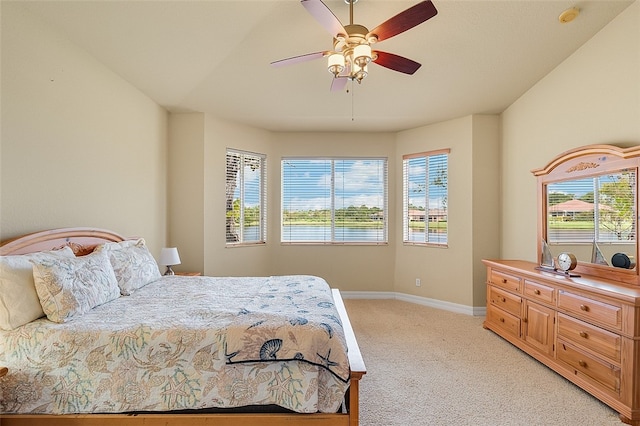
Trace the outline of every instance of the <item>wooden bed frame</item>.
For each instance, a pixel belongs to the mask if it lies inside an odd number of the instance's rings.
[[[350,386],[345,398],[345,413],[316,413],[310,414],[288,413],[257,413],[157,414],[88,414],[66,415],[24,414],[0,415],[0,425],[5,426],[29,426],[45,424],[49,426],[85,425],[90,426],[110,426],[114,425],[133,426],[197,426],[206,425],[243,426],[252,425],[269,426],[284,425],[307,426],[313,425],[334,426],[357,426],[359,422],[359,381],[367,371],[344,305],[339,290],[333,289],[333,295],[337,309],[343,324],[348,347],[348,356],[350,364]],[[49,250],[69,245],[78,256],[90,253],[97,245],[107,242],[118,242],[127,239],[118,234],[107,230],[91,228],[64,228],[32,233],[0,244],[0,255],[8,255],[23,254]],[[0,364],[0,377],[9,373]]]

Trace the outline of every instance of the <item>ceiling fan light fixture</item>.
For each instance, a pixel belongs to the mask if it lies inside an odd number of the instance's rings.
[[[274,66],[278,67],[288,64],[294,64],[322,57],[327,57],[327,69],[334,77],[331,87],[331,91],[338,91],[349,81],[361,83],[368,74],[368,64],[373,63],[391,70],[410,75],[414,74],[421,65],[416,62],[398,55],[377,50],[373,51],[371,46],[375,43],[388,39],[404,32],[436,16],[438,12],[431,0],[423,0],[411,7],[391,17],[370,31],[367,27],[359,24],[354,24],[353,15],[353,6],[359,0],[343,0],[349,6],[349,25],[344,26],[322,0],[300,0],[301,5],[333,36],[333,49],[291,57],[270,63]]]
[[[332,53],[328,58],[328,71],[336,77],[344,70],[345,66],[345,60],[344,56],[340,53]]]
[[[364,67],[371,61],[372,57],[372,52],[371,47],[367,44],[358,44],[353,50],[353,61],[356,65],[360,67]]]
[[[354,71],[351,76],[352,79],[356,81],[360,84],[364,78],[368,75],[368,67],[367,65],[363,66],[362,67],[356,64],[354,64]]]

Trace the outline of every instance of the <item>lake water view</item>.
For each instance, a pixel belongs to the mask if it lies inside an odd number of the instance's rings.
[[[312,226],[297,225],[293,226],[287,226],[282,228],[281,242],[289,242],[316,241],[321,242],[331,241],[331,227],[325,226]],[[335,228],[335,240],[342,242],[354,242],[358,241],[369,242],[385,242],[385,234],[384,229],[366,228]]]
[[[331,240],[331,228],[326,226],[316,226],[295,225],[283,227],[282,230],[281,242],[325,242]],[[336,228],[335,240],[341,242],[363,242],[367,243],[384,242],[384,229],[364,228]],[[259,238],[259,228],[255,226],[245,228],[245,241],[257,241]],[[447,242],[447,233],[429,232],[429,242],[442,244]],[[410,230],[409,241],[416,242],[425,242],[425,234],[424,230]]]

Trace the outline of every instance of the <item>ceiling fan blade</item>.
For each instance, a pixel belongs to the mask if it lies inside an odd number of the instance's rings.
[[[329,52],[324,51],[320,52],[316,52],[297,56],[279,60],[270,63],[272,66],[277,67],[291,65],[312,60],[320,58],[324,56]]]
[[[338,34],[347,35],[347,32],[339,20],[327,6],[320,0],[301,0],[301,3],[310,14],[335,38]]]
[[[349,80],[347,76],[339,76],[332,79],[331,88],[330,86],[330,91],[334,92],[338,91],[342,91],[346,87],[348,80]]]
[[[373,62],[379,65],[395,71],[396,71],[411,75],[415,73],[422,65],[410,59],[397,55],[390,53],[379,51],[375,51],[373,56],[377,55],[377,58]]]
[[[433,17],[438,13],[435,7],[431,1],[423,1],[396,15],[378,26],[369,32],[368,37],[376,35],[378,42],[392,37],[410,29],[424,22]]]

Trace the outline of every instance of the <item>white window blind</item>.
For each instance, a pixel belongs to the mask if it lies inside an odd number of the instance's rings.
[[[437,151],[413,154],[403,156],[403,242],[409,244],[422,244],[447,246],[448,242],[448,158],[450,150],[446,149]]]
[[[266,243],[266,155],[250,153],[231,149],[227,149],[226,158],[226,241],[227,245],[246,244]]]
[[[634,211],[635,202],[636,172],[629,170],[624,170],[616,173],[585,178],[551,183],[547,187],[547,243],[604,243],[627,242],[635,240],[636,222]]]
[[[382,244],[387,242],[387,158],[282,158],[282,218],[281,241],[289,243],[356,244]]]

